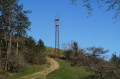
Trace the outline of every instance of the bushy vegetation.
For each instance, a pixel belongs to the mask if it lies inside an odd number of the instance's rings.
[[[7,75],[6,72],[18,72],[23,68],[27,66],[27,64],[44,64],[46,62],[45,53],[46,50],[45,49],[44,42],[41,40],[37,41],[39,42],[37,44],[36,42],[32,37],[28,37],[26,33],[27,30],[30,30],[31,21],[30,23],[28,16],[27,18],[27,14],[31,12],[31,11],[28,10],[24,11],[23,9],[23,5],[20,5],[18,4],[19,0],[0,0],[0,74],[1,72],[0,77],[1,77],[5,79],[6,75]]]
[[[118,57],[114,54],[113,55],[110,61],[105,61],[104,58],[104,54],[108,52],[110,50],[104,50],[104,48],[100,47],[90,47],[86,49],[84,49],[78,48],[78,46],[77,42],[73,42],[71,46],[72,47],[68,49],[65,53],[65,57],[66,61],[72,62],[71,63],[71,65],[74,66],[86,66],[96,69],[94,70],[95,74],[87,77],[87,79],[119,79],[120,77],[118,74],[120,73],[120,58]]]

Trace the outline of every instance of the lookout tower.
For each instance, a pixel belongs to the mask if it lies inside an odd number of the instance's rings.
[[[54,56],[56,57],[60,57],[59,46],[59,21],[60,21],[59,17],[56,17],[55,20],[55,51]]]

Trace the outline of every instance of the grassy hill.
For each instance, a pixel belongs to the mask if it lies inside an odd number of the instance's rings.
[[[46,47],[46,54],[49,55],[54,55],[55,49],[55,48],[50,47]],[[60,50],[61,56],[63,54],[65,50],[60,49],[59,52]]]
[[[59,63],[60,67],[59,69],[53,72],[48,75],[47,74],[47,79],[80,79],[85,78],[90,75],[94,74],[95,73],[91,71],[93,70],[87,67],[79,66],[71,66],[70,63],[60,59],[56,59],[57,62]]]
[[[93,74],[94,74],[93,70],[88,67],[78,66],[71,66],[71,64],[70,63],[60,59],[54,59],[59,63],[60,67],[59,69],[53,72],[48,75],[47,74],[47,79],[81,79]],[[46,47],[47,56],[48,55],[53,55],[54,53],[54,51],[55,49],[51,47]],[[63,55],[65,51],[66,50],[60,50],[61,56],[63,56]]]

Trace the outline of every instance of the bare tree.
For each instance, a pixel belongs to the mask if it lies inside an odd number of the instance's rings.
[[[83,6],[87,8],[89,16],[90,15],[92,15],[92,12],[94,8],[92,3],[96,3],[98,6],[98,8],[105,8],[105,11],[111,11],[112,10],[114,12],[113,19],[116,19],[116,22],[119,18],[120,20],[120,0],[72,0],[73,5],[74,4],[77,4],[77,2],[81,2],[83,5]],[[107,6],[107,7],[106,8],[106,6]]]

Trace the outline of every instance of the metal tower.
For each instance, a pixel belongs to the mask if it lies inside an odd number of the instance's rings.
[[[55,54],[54,52],[55,57],[60,57],[59,46],[59,23],[60,19],[59,18],[55,18]]]

